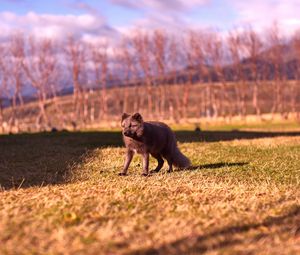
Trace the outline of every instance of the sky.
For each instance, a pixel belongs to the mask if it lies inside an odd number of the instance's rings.
[[[14,0],[0,0],[0,37],[4,37],[16,31],[20,31],[37,36],[43,36],[57,38],[63,38],[70,34],[76,35],[84,40],[91,41],[98,40],[102,38],[117,38],[121,34],[127,34],[136,28],[148,30],[162,28],[170,32],[179,33],[189,28],[196,29],[212,28],[221,31],[226,31],[249,25],[261,32],[276,21],[284,34],[293,34],[300,26],[300,0],[163,0],[97,0],[54,0],[50,1]]]

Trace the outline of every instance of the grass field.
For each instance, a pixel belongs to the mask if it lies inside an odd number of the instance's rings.
[[[167,174],[164,167],[161,173],[146,177],[140,176],[141,171],[140,158],[136,156],[126,177],[120,177],[116,174],[122,169],[124,151],[119,131],[46,133],[0,136],[0,254],[203,254],[300,254],[300,133],[293,125],[293,129],[283,128],[285,132],[279,131],[270,132],[270,128],[262,129],[268,131],[235,130],[230,132],[227,127],[209,131],[195,132],[190,129],[182,130],[178,127],[176,132],[181,150],[191,159],[193,167],[187,170]],[[151,159],[150,167],[155,168],[155,162]]]

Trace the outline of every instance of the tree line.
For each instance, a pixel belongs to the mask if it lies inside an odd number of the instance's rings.
[[[148,118],[165,119],[176,121],[192,118],[230,118],[237,116],[244,118],[251,113],[261,119],[263,113],[279,114],[284,118],[295,117],[300,118],[300,31],[289,37],[284,37],[276,24],[263,33],[259,33],[250,27],[230,31],[225,34],[215,30],[187,30],[180,34],[169,33],[164,30],[145,31],[136,29],[112,42],[105,40],[89,43],[70,35],[63,41],[37,38],[19,33],[15,33],[0,42],[0,126],[3,132],[22,131],[27,120],[31,130],[48,130],[54,126],[62,128],[70,126],[81,128],[94,123],[106,122],[119,117],[120,113],[140,111]],[[28,102],[24,96],[27,90],[33,95],[37,103]],[[63,92],[70,87],[69,95],[62,97]],[[9,99],[9,107],[4,103]]]

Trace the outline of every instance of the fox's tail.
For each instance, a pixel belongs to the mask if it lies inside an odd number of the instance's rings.
[[[177,145],[173,151],[172,159],[174,166],[181,168],[187,168],[191,166],[191,163],[189,159],[183,154],[181,152],[178,148]]]

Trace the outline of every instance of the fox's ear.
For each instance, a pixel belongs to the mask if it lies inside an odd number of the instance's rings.
[[[132,115],[132,118],[137,121],[141,123],[143,122],[143,119],[140,113],[136,113]]]
[[[123,113],[121,118],[121,122],[122,121],[130,116],[129,114],[125,113]]]

